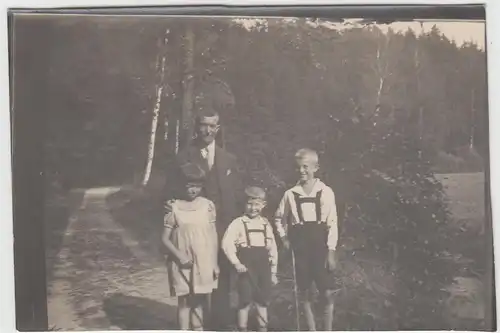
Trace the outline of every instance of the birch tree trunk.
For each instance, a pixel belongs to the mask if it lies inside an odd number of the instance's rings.
[[[384,35],[380,30],[378,31],[377,46],[376,60],[375,67],[375,71],[379,78],[376,92],[375,109],[375,113],[378,113],[381,105],[382,99],[382,95],[385,87],[386,81],[389,74],[389,61],[387,58],[387,50],[390,40],[390,35]],[[383,45],[380,44],[383,42]]]
[[[159,75],[158,82],[156,86],[156,97],[155,102],[153,108],[153,113],[150,137],[148,148],[147,161],[146,167],[142,184],[146,186],[149,180],[151,173],[153,162],[155,150],[156,135],[158,127],[158,121],[161,103],[164,87],[165,70],[166,56],[166,49],[168,41],[168,36],[169,30],[167,29],[163,38],[163,42],[160,51],[161,56],[158,58],[160,59],[157,63],[157,70]]]

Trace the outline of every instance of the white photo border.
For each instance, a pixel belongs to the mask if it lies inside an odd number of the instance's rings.
[[[9,98],[9,67],[7,13],[8,8],[47,8],[98,7],[187,5],[337,5],[435,5],[486,4],[486,43],[488,63],[488,75],[490,154],[491,205],[493,221],[500,215],[500,149],[495,149],[500,142],[500,131],[495,131],[500,124],[500,72],[500,22],[494,19],[500,17],[500,1],[496,0],[477,1],[473,0],[463,1],[441,0],[435,1],[401,0],[397,1],[357,0],[318,0],[314,1],[300,0],[296,1],[288,0],[221,0],[217,1],[193,0],[151,1],[145,2],[138,0],[78,0],[74,1],[56,0],[5,0],[2,7],[1,24],[2,30],[0,44],[4,47],[0,54],[1,60],[1,82],[2,86],[0,100],[2,110],[0,122],[0,146],[4,153],[1,154],[0,170],[1,184],[0,200],[2,216],[0,224],[0,292],[0,332],[16,332],[15,323],[15,309],[13,251],[12,200],[10,111]],[[500,229],[497,222],[493,224],[494,243],[500,241]],[[498,285],[500,273],[499,268],[495,267],[496,284]],[[500,251],[494,246],[494,254],[496,258],[500,256]],[[500,293],[496,290],[496,299],[500,298]]]

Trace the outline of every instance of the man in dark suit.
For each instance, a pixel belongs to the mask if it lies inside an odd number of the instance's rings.
[[[218,113],[214,110],[204,110],[197,115],[195,123],[196,138],[184,148],[178,152],[173,161],[169,162],[167,174],[166,189],[167,195],[165,206],[167,213],[171,208],[170,199],[174,198],[176,190],[180,184],[177,183],[180,166],[188,162],[197,164],[206,171],[206,179],[204,189],[204,196],[215,203],[217,218],[216,225],[219,238],[219,244],[228,226],[239,214],[241,210],[237,198],[242,190],[242,184],[238,172],[238,167],[236,157],[217,145],[215,139],[220,128]],[[220,270],[218,289],[212,295],[211,317],[210,329],[217,330],[227,330],[234,321],[230,304],[230,279],[232,267],[221,249],[218,258]]]

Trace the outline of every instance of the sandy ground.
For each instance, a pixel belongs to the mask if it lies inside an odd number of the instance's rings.
[[[109,188],[86,190],[79,208],[75,206],[64,235],[61,248],[55,259],[53,276],[49,282],[48,291],[49,326],[64,330],[140,329],[166,329],[175,327],[175,299],[169,298],[165,267],[157,258],[144,251],[128,232],[114,221],[108,210],[105,198],[119,189]]]
[[[141,329],[145,330],[176,329],[175,318],[176,304],[175,299],[169,298],[166,269],[157,252],[159,234],[144,226],[149,221],[138,221],[116,214],[113,206],[127,204],[126,199],[119,196],[113,201],[107,199],[116,194],[119,188],[98,188],[79,191],[73,191],[69,199],[69,213],[65,225],[47,235],[48,239],[60,237],[60,241],[54,243],[48,251],[48,299],[49,325],[55,330],[102,330]],[[484,174],[462,174],[458,175],[438,175],[445,187],[456,225],[481,229],[481,225],[484,221]],[[457,277],[456,284],[449,287],[452,294],[449,303],[450,313],[458,319],[481,320],[485,316],[484,301],[485,289],[482,280],[469,276]]]

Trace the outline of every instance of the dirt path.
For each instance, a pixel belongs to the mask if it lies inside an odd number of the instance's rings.
[[[48,300],[49,326],[62,330],[154,329],[165,329],[174,328],[175,316],[175,300],[168,297],[168,290],[166,270],[161,261],[142,250],[136,241],[118,224],[114,222],[106,204],[107,196],[117,191],[117,188],[98,188],[86,190],[80,207],[74,207],[62,241],[61,248],[55,259],[54,274],[48,282],[49,295]]]

